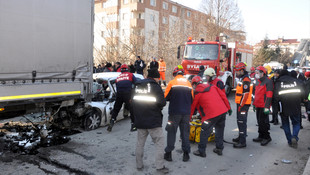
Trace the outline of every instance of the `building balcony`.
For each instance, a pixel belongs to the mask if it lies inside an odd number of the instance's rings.
[[[137,2],[135,3],[131,3],[130,6],[131,12],[144,12],[145,10],[145,5],[141,3]]]
[[[143,19],[131,19],[131,27],[134,28],[144,28],[145,26],[145,20]]]

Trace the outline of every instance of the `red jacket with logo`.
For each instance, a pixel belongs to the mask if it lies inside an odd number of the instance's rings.
[[[198,84],[195,90],[195,95],[194,100],[191,106],[191,116],[192,116],[196,108],[198,110],[201,116],[202,120],[202,122],[209,119],[214,118],[226,112],[231,109],[230,105],[225,93],[214,85],[206,84]]]
[[[271,102],[273,95],[273,84],[271,80],[265,76],[257,80],[255,87],[255,95],[253,105],[257,108],[269,108],[271,104]]]
[[[133,87],[134,83],[135,85],[136,79],[136,78],[132,73],[128,72],[122,72],[117,78],[116,80],[116,84],[117,92],[130,92]]]

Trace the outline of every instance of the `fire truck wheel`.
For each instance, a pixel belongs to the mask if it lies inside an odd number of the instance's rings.
[[[93,130],[98,128],[99,126],[100,128],[101,120],[101,113],[95,109],[94,108],[92,109],[85,114],[84,125],[84,129],[88,131],[89,130]]]

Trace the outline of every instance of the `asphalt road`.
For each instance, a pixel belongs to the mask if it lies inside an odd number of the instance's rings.
[[[128,175],[137,174],[158,174],[155,169],[155,148],[149,136],[145,146],[144,163],[144,167],[143,171],[137,171],[135,167],[135,154],[136,132],[130,132],[130,120],[126,119],[116,123],[111,133],[107,132],[106,127],[102,127],[96,130],[76,134],[71,136],[71,141],[66,144],[45,148],[40,148],[38,155],[21,155],[10,153],[6,153],[0,157],[0,174],[104,174],[123,174]],[[257,130],[255,113],[250,109],[248,120],[248,128],[247,147],[244,149],[234,149],[231,144],[225,143],[225,148],[221,157],[212,152],[214,146],[214,142],[208,143],[206,158],[196,157],[191,153],[189,162],[182,162],[181,142],[177,141],[176,148],[173,152],[173,162],[164,162],[170,170],[170,174],[180,175],[191,174],[221,174],[225,175],[240,174],[271,175],[282,174],[297,175],[302,174],[305,166],[309,157],[310,150],[307,149],[310,144],[310,136],[309,134],[310,126],[309,122],[303,119],[303,123],[304,129],[300,131],[300,141],[297,149],[291,148],[287,144],[283,130],[279,127],[280,125],[275,126],[271,124],[271,134],[272,140],[266,147],[252,141],[258,135]],[[236,120],[236,107],[232,97],[229,97],[233,110],[233,116],[227,116],[225,132],[225,140],[229,141],[238,135]],[[164,125],[167,120],[167,106],[163,110],[164,116]],[[193,153],[197,148],[197,144],[191,144],[191,149]],[[290,164],[281,163],[283,159],[291,161]],[[166,131],[164,131],[165,136],[166,138]]]

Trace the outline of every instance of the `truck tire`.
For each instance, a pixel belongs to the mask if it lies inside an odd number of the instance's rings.
[[[85,114],[84,123],[83,122],[84,126],[84,129],[88,131],[91,130],[98,129],[96,128],[100,127],[101,121],[102,120],[101,117],[101,113],[97,110],[93,108],[94,109],[92,109]]]
[[[226,96],[228,97],[231,92],[232,88],[231,86],[232,82],[231,83],[231,78],[228,78],[228,81],[226,82],[225,89]]]

